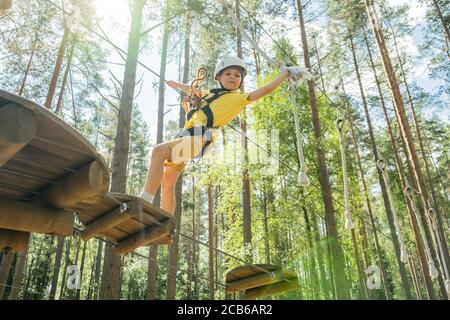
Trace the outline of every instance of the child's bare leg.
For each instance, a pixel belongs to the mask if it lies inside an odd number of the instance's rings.
[[[175,191],[175,187],[178,179],[181,173],[180,171],[171,166],[167,165],[165,168],[164,174],[162,178],[161,190],[162,192],[162,199],[161,208],[173,216],[175,211],[176,206]]]
[[[171,149],[167,144],[163,143],[155,146],[152,151],[151,160],[148,171],[144,187],[144,191],[152,195],[155,195],[158,188],[160,186],[164,171],[164,162],[166,159],[171,160]]]

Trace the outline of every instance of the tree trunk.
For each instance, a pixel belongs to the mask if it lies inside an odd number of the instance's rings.
[[[31,66],[34,57],[36,46],[38,39],[37,34],[36,36],[33,45],[32,50],[25,72],[24,77],[19,90],[19,95],[22,96],[24,91],[25,86]]]
[[[84,269],[85,263],[86,250],[86,246],[87,242],[84,242],[83,244],[82,255],[80,265],[80,271],[79,278],[80,286],[79,290],[77,287],[76,292],[76,300],[80,300],[81,296],[81,288],[83,276]]]
[[[408,161],[413,169],[415,185],[417,185],[424,212],[424,216],[426,216],[429,208],[427,203],[430,198],[427,191],[421,169],[415,145],[413,139],[411,129],[406,114],[403,101],[399,87],[396,75],[393,68],[384,37],[382,33],[379,18],[375,10],[374,9],[373,0],[365,0],[365,2],[369,17],[371,21],[372,27],[382,60],[385,72],[388,79],[391,92],[394,102],[394,106],[398,120],[402,138],[406,147]],[[438,223],[442,225],[439,221]]]
[[[384,205],[388,222],[395,251],[401,279],[405,295],[408,300],[412,299],[412,296],[405,267],[403,263],[401,262],[400,257],[401,250],[394,223],[393,212],[390,203],[387,190],[386,182],[384,181],[382,171],[377,165],[379,158],[371,120],[360,75],[359,67],[356,55],[353,39],[353,35],[349,32],[349,37],[355,70],[362,101],[363,107],[368,128],[371,147],[378,176],[379,184],[381,188]]]
[[[381,105],[386,122],[393,152],[394,158],[402,189],[405,190],[406,184],[405,175],[400,158],[396,141],[393,132],[390,120],[387,111],[379,79],[377,75],[369,43],[365,33],[365,42],[368,50],[369,60],[372,68],[380,99]],[[434,296],[432,280],[429,274],[429,268],[427,262],[418,224],[412,208],[404,193],[404,195],[411,227],[413,231],[416,247],[421,268],[420,269],[424,279],[427,292],[429,298]]]
[[[312,119],[314,130],[314,134],[317,142],[316,151],[318,160],[322,197],[324,202],[326,221],[328,231],[334,279],[334,285],[337,299],[344,299],[348,298],[348,290],[344,266],[344,259],[342,249],[340,245],[337,230],[332,198],[328,170],[324,152],[322,148],[323,141],[315,91],[314,87],[314,83],[312,80],[308,82],[308,87],[311,106]],[[301,0],[297,0],[297,6],[299,19],[305,66],[307,69],[311,70],[311,65],[309,57],[309,53]]]
[[[98,243],[95,268],[94,284],[95,282],[94,289],[93,300],[97,300],[98,296],[99,296],[100,282],[100,274],[102,257],[103,249],[103,241],[100,239],[98,239]]]
[[[209,245],[214,247],[214,216],[212,196],[212,190],[210,182],[208,185],[208,241]],[[214,251],[212,247],[210,247],[209,250],[209,293],[210,291],[209,297],[210,301],[215,299],[214,274],[215,276],[214,269]]]
[[[68,58],[67,57],[66,69],[64,73],[63,79],[56,107],[55,112],[56,113],[58,114],[61,110],[64,94],[67,81],[70,69],[71,69],[71,64],[73,56],[73,54],[76,42],[76,35],[74,35],[72,42],[72,43]]]
[[[49,88],[44,106],[51,110],[52,104],[55,93],[58,80],[61,69],[65,51],[68,43],[70,31],[68,27],[65,25],[63,35],[59,49],[55,65],[50,83]]]
[[[64,249],[64,237],[59,237],[57,246],[56,251],[55,263],[50,292],[49,299],[51,300],[55,300],[55,298],[58,282],[61,265],[62,257]]]
[[[355,230],[355,228],[351,229],[351,234],[352,242],[354,250],[354,254],[356,263],[359,282],[359,286],[360,292],[362,299],[366,300],[368,299],[368,295],[364,273],[358,247]]]
[[[178,259],[180,237],[178,231],[173,235],[172,244],[169,249],[169,251],[167,285],[166,298],[168,300],[174,300],[176,296],[176,282]],[[184,33],[185,37],[184,42],[184,66],[182,82],[186,84],[189,79],[190,53],[190,43],[191,21],[192,19],[190,11],[186,13],[185,20],[185,26],[186,28]],[[175,222],[175,230],[180,230],[181,224],[182,202],[182,194],[183,174],[181,174],[177,182],[175,189],[177,206],[176,207],[174,216]],[[185,123],[185,110],[181,107],[179,109],[179,128],[183,128]],[[182,94],[180,98],[181,99],[185,96]]]
[[[447,45],[447,49],[449,48],[450,44],[450,31],[448,22],[444,17],[441,9],[439,4],[437,0],[433,0],[433,3],[436,9],[436,11],[441,22],[445,33],[445,36]]]
[[[11,289],[9,300],[18,300],[21,288],[23,284],[23,281],[25,272],[25,268],[26,264],[29,245],[28,245],[26,249],[24,251],[17,254],[17,259],[14,272],[12,288]],[[30,237],[30,241],[31,243],[31,239]]]
[[[0,300],[3,300],[6,289],[8,285],[8,278],[9,274],[13,261],[14,256],[13,252],[3,252],[1,261],[0,266]]]
[[[250,182],[248,168],[248,146],[247,129],[246,114],[244,110],[240,119],[242,155],[242,195],[243,217],[243,242],[246,249],[246,260],[250,262],[253,260],[251,248],[252,237],[251,226],[251,212],[250,189]],[[237,36],[237,53],[238,57],[243,58],[242,47],[242,40],[239,28],[236,28]],[[235,0],[236,16],[237,20],[240,21],[240,0]],[[244,90],[244,83],[240,89]]]
[[[159,144],[162,143],[163,138],[164,120],[164,109],[165,79],[167,60],[167,55],[170,30],[169,22],[166,22],[164,26],[164,32],[163,36],[161,58],[159,74],[160,74],[159,81],[158,104],[157,138],[155,143]],[[149,252],[148,273],[147,284],[147,300],[156,300],[156,285],[158,269],[157,263],[158,249],[158,245],[149,245]],[[159,189],[153,202],[153,205],[160,206],[161,198],[161,189]],[[166,7],[166,12],[169,10]]]
[[[122,91],[119,108],[119,113],[116,137],[112,172],[111,187],[112,192],[126,193],[126,179],[127,159],[129,147],[130,124],[134,97],[137,63],[138,59],[143,8],[145,0],[133,0],[131,27],[129,38],[127,59],[125,69]],[[113,252],[111,245],[106,245],[103,275],[101,293],[101,299],[106,300],[116,300],[120,298],[120,284],[121,262],[120,256]]]
[[[310,277],[312,284],[311,288],[315,291],[312,291],[312,299],[315,299],[314,300],[319,298],[316,294],[316,292],[319,292],[319,282],[317,276],[316,263],[314,253],[314,243],[312,237],[312,232],[310,223],[308,215],[308,213],[305,207],[303,206],[302,208],[304,216],[306,226],[308,246],[310,264],[309,265]]]

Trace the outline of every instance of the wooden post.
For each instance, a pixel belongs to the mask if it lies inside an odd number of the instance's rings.
[[[240,300],[253,300],[258,298],[278,295],[288,291],[300,289],[297,278],[291,278],[286,281],[283,281],[248,290],[244,293],[240,295]]]
[[[227,284],[226,293],[231,293],[245,290],[263,286],[274,283],[279,282],[287,278],[291,278],[296,277],[296,274],[294,273],[281,270],[277,270],[272,272],[266,272],[234,281]]]
[[[134,216],[139,216],[142,212],[142,205],[138,200],[122,204],[126,206],[122,206],[118,207],[112,211],[107,213],[98,219],[94,221],[87,225],[81,233],[81,237],[84,241],[88,241],[94,236],[102,232],[103,231],[108,230],[116,226],[125,221],[130,219]]]
[[[0,229],[0,251],[22,252],[26,250],[30,237],[30,233],[26,232],[12,230],[4,229]]]
[[[114,248],[114,253],[123,255],[143,245],[150,244],[154,241],[159,239],[169,234],[173,231],[174,227],[174,221],[171,219],[164,221],[161,225],[155,224],[152,225],[143,230],[138,232],[122,241]]]
[[[30,110],[16,104],[10,104],[0,107],[0,167],[2,166],[16,154],[27,144],[33,139],[36,133],[36,124],[33,112]]]
[[[41,206],[25,202],[0,198],[0,228],[10,229],[19,231],[52,234],[56,235],[67,236],[71,234],[73,229],[74,217],[72,213],[49,207]]]
[[[102,192],[104,177],[107,173],[100,163],[97,161],[93,161],[93,162],[85,166],[80,170],[65,178],[57,184],[52,186],[45,190],[31,201],[35,202],[33,203],[50,205],[53,207],[61,209],[71,207],[82,200]]]

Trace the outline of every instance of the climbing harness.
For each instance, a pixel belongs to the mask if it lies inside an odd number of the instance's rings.
[[[413,212],[416,218],[425,248],[426,257],[429,270],[429,274],[432,279],[438,278],[439,273],[435,266],[434,262],[432,258],[430,247],[425,235],[425,231],[422,222],[421,218],[419,216],[413,197],[413,192],[415,191],[411,186],[408,181],[404,181],[406,185],[404,189],[404,192],[411,206]]]
[[[204,143],[201,151],[193,158],[196,160],[200,159],[204,155],[205,155],[217,138],[220,132],[220,127],[214,127],[214,115],[211,109],[211,103],[222,96],[231,92],[230,90],[222,89],[212,89],[208,95],[204,96],[203,95],[200,88],[200,83],[208,76],[208,70],[202,66],[197,72],[197,77],[192,82],[190,88],[190,95],[183,98],[181,103],[183,108],[186,112],[186,121],[189,121],[193,117],[196,112],[202,111],[205,115],[207,119],[206,126],[194,126],[190,128],[184,128],[177,134],[176,138],[190,137],[202,137]]]
[[[338,107],[337,114],[336,127],[338,131],[339,135],[339,139],[341,156],[343,176],[344,195],[345,199],[345,228],[348,230],[354,229],[354,224],[352,221],[350,209],[349,193],[348,182],[348,177],[346,160],[345,145],[345,136],[343,132],[344,123],[344,119],[340,116],[340,112]]]
[[[380,170],[381,170],[382,174],[386,187],[387,194],[393,217],[395,230],[397,236],[399,241],[400,247],[400,260],[404,263],[408,263],[408,254],[406,246],[404,242],[396,210],[393,202],[393,198],[391,193],[389,179],[385,163],[380,154],[379,155],[377,165]]]
[[[296,134],[297,150],[300,167],[298,178],[299,185],[303,187],[308,187],[310,184],[310,180],[306,174],[307,168],[304,158],[301,137],[301,132],[299,115],[295,97],[295,84],[300,83],[306,79],[311,80],[311,74],[304,68],[296,68],[295,73],[289,78],[289,94],[293,111]],[[235,15],[230,13],[230,6],[223,0],[218,0],[222,5],[224,12],[230,16],[242,35],[250,44],[270,65],[283,71],[286,67],[283,62],[277,62],[268,56],[248,34],[244,30],[240,22]]]

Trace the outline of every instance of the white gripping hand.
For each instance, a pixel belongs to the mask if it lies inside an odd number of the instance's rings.
[[[303,67],[295,66],[293,67],[287,67],[287,71],[288,69],[290,79],[295,82],[303,82],[306,80],[310,81],[311,79],[312,81],[312,75],[309,71],[309,70]]]
[[[289,75],[289,79],[293,82],[301,83],[305,81],[306,80],[312,80],[312,75],[307,68],[298,66],[291,67],[287,67],[283,65],[280,67],[280,71],[282,72],[286,70],[288,71]]]

